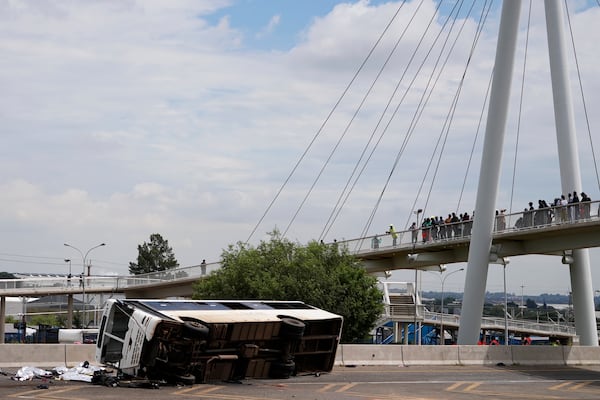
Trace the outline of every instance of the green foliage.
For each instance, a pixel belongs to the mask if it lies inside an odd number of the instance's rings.
[[[525,305],[527,309],[537,309],[538,307],[537,303],[533,300],[529,298],[528,298]]]
[[[301,246],[281,237],[278,231],[270,232],[271,241],[263,241],[255,248],[239,242],[235,246],[231,245],[222,254],[222,268],[215,271],[195,285],[193,298],[198,299],[243,299],[298,300],[343,316],[344,322],[342,341],[349,342],[365,338],[383,311],[382,294],[376,285],[376,278],[368,275],[357,260],[344,248],[333,245],[325,245],[313,241],[306,246]]]
[[[73,318],[72,323],[74,328],[79,329],[80,329],[84,328],[83,319],[83,313],[79,311],[77,311],[73,313]]]
[[[5,317],[5,323],[14,323],[18,322],[17,318],[11,315],[9,315]]]
[[[163,238],[160,234],[155,233],[150,235],[150,243],[144,242],[142,245],[138,245],[138,252],[137,263],[129,262],[129,272],[135,275],[159,271],[163,271],[175,268],[179,266],[172,249],[168,244],[168,241]]]
[[[38,315],[32,316],[28,323],[29,326],[47,325],[53,327],[59,327],[61,326],[58,319],[56,315],[52,314],[47,314],[49,315]]]

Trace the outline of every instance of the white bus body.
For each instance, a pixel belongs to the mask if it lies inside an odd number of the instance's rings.
[[[211,380],[224,380],[250,378],[286,378],[297,373],[329,372],[333,366],[342,328],[342,317],[300,302],[272,301],[154,300],[125,300],[109,299],[105,305],[97,342],[96,359],[99,363],[115,366],[124,375],[189,384]]]

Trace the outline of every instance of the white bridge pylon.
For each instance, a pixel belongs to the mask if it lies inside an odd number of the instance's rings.
[[[503,3],[492,86],[475,208],[478,217],[474,219],[471,243],[469,249],[465,287],[458,339],[458,345],[475,345],[479,338],[492,239],[495,213],[495,205],[498,191],[502,152],[505,130],[521,5],[520,0],[505,0]],[[582,190],[574,120],[565,59],[564,18],[563,3],[559,0],[545,0],[545,9],[557,136],[562,192],[567,193]],[[570,265],[570,273],[576,329],[581,345],[598,346],[589,255],[588,249],[573,250],[573,261]]]

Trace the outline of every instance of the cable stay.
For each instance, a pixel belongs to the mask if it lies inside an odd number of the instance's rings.
[[[435,199],[434,187],[443,179],[443,161],[447,160],[453,132],[461,130],[459,106],[469,92],[467,76],[472,74],[474,56],[494,4],[493,0],[483,2],[463,0],[454,2],[444,10],[444,18],[439,17],[443,1],[437,2],[431,16],[427,15],[433,8],[422,7],[424,0],[420,0],[406,17],[405,22],[383,57],[381,63],[374,72],[375,76],[369,79],[349,117],[342,127],[311,183],[282,232],[285,238],[307,205],[316,188],[333,164],[334,157],[341,152],[342,145],[367,109],[369,101],[375,101],[376,91],[384,80],[384,73],[390,74],[390,67],[399,55],[399,49],[411,32],[415,44],[403,53],[402,70],[391,93],[386,95],[383,110],[373,117],[373,128],[360,138],[361,144],[343,187],[338,193],[317,239],[322,241],[329,235],[359,184],[365,180],[367,168],[376,164],[376,152],[387,152],[383,161],[392,163],[385,172],[377,177],[381,189],[373,193],[374,203],[369,210],[359,237],[365,240],[394,182],[402,175],[401,162],[412,156],[408,150],[415,144],[419,129],[425,125],[434,105],[435,96],[442,92],[446,104],[442,105],[445,115],[436,111],[435,118],[444,121],[435,138],[427,137],[429,142],[417,165],[412,164],[410,169],[416,190],[403,230],[407,229],[417,207],[426,215]],[[398,7],[339,97],[253,229],[246,242],[250,241],[308,155],[333,119],[333,115],[358,84],[358,80],[366,70],[367,63],[374,59],[375,51],[383,47],[383,41],[391,31],[392,24],[398,19],[406,0]],[[533,1],[529,0],[524,52],[521,68],[521,76],[513,158],[510,172],[511,176],[509,214],[513,214],[513,207],[517,190],[517,175],[524,122],[525,88],[529,64]],[[457,216],[462,204],[486,111],[490,114],[489,99],[494,70],[492,65],[485,91],[482,84],[476,90],[483,100],[476,128],[471,143],[470,134],[465,145],[465,174],[455,177],[462,180],[455,211]],[[566,10],[573,51],[597,185],[600,192],[600,178],[589,116],[568,5]],[[392,124],[399,122],[401,111],[405,113],[401,135],[392,137],[395,145],[385,148],[384,139],[388,139]],[[446,92],[440,81],[443,75],[456,74],[451,88]],[[460,72],[448,72],[450,63],[459,62]],[[410,113],[405,108],[409,100],[415,102]],[[481,8],[478,16],[473,15],[476,6]],[[363,246],[358,239],[355,243],[358,249]],[[403,187],[401,191],[408,192],[412,190]],[[419,172],[415,174],[412,168],[418,168]],[[462,144],[465,140],[463,135],[460,139]],[[488,73],[486,68],[484,80]]]
[[[519,100],[519,108],[518,112],[516,136],[512,178],[510,199],[509,206],[509,215],[511,215],[513,211],[513,204],[515,183],[516,177],[520,132],[522,117],[522,113],[524,93],[524,87],[526,74],[527,56],[528,52],[531,17],[532,1],[530,0],[529,5],[526,37],[525,42],[525,48],[522,71],[522,76]],[[511,224],[510,219],[508,224]]]
[[[383,37],[399,14],[406,0],[403,0],[398,8],[386,26],[376,42],[372,47],[367,55],[363,60],[353,77],[335,103],[333,107],[309,143],[309,144],[300,157],[269,204],[257,223],[252,230],[245,242],[247,244],[251,239],[260,225],[275,203],[295,173],[299,166],[314,144],[316,140],[321,134],[324,128],[339,105],[350,89],[360,73],[363,69]]]
[[[395,169],[399,161],[400,157],[406,148],[408,142],[408,138],[411,137],[422,114],[436,86],[437,82],[440,78],[446,64],[459,37],[457,36],[454,43],[449,52],[440,70],[439,69],[438,75],[434,81],[433,85],[431,84],[432,78],[435,74],[435,67],[432,72],[427,86],[422,96],[418,107],[414,114],[405,140],[397,156],[393,169]],[[376,211],[376,207],[375,206],[368,222],[365,227],[361,236],[365,236]],[[440,54],[436,63],[436,68],[443,53],[445,45]],[[378,206],[384,193],[381,193],[377,205]],[[423,99],[427,93],[427,99],[424,103]],[[386,183],[387,184],[391,178],[391,173]],[[420,187],[424,184],[424,180],[423,180]],[[398,107],[394,114],[398,111]]]
[[[432,15],[426,28],[422,34],[420,39],[392,93],[376,125],[371,134],[369,140],[363,150],[361,156],[347,182],[344,190],[338,199],[336,206],[330,215],[329,221],[334,221],[343,207],[337,207],[340,203],[340,199],[343,197],[347,187],[353,176],[356,175],[356,178],[342,205],[343,206],[351,192],[371,158],[375,151],[378,147],[387,129],[384,129],[378,140],[373,147],[358,176],[355,173],[369,145],[388,111],[390,106],[398,91],[420,47],[436,16],[439,9],[440,3],[435,11]],[[414,83],[431,50],[430,49],[414,76],[411,82],[399,102],[399,104],[402,104],[408,92]],[[323,238],[329,231],[334,222],[328,225],[326,224],[320,238]],[[409,25],[417,14],[415,13],[411,18]],[[395,114],[395,112],[390,119],[390,123]],[[405,35],[403,31],[400,39]],[[396,47],[399,43],[399,39],[396,43]],[[335,214],[335,218],[331,217]]]
[[[467,72],[471,62],[477,44],[486,21],[489,11],[489,7],[486,13],[484,5],[476,33],[474,37],[469,55],[453,100],[441,131],[437,142],[431,157],[430,161],[423,178],[423,182],[417,194],[413,208],[415,208],[417,199],[419,198],[425,180],[429,171],[441,139],[443,136],[442,146],[440,150],[437,162],[429,188],[425,203],[422,209],[426,212],[437,175],[441,161],[456,109],[465,80]],[[406,227],[411,216],[407,217]],[[467,170],[465,174],[468,174],[468,168]],[[458,207],[455,212],[458,213]],[[462,199],[462,192],[460,197]],[[448,60],[447,58],[444,65]]]
[[[412,88],[424,65],[445,29],[458,3],[455,3],[454,7],[439,31],[430,48],[414,75],[411,81],[388,121],[381,134],[376,146],[372,151],[369,160],[370,160],[374,152],[388,130],[391,123],[394,119],[400,107],[403,103],[408,93]],[[412,134],[410,129],[405,136],[399,152],[396,156],[396,160],[389,174],[383,189],[380,194],[363,229],[361,236],[362,237],[366,236],[366,233],[370,227],[383,196],[402,154],[403,154],[409,139]],[[428,28],[421,37],[423,40],[432,21],[431,19]],[[438,57],[438,61],[445,47],[444,44]],[[396,93],[401,82],[399,82],[394,93]],[[433,75],[435,72],[435,66],[432,71]],[[448,34],[446,38],[451,37]],[[385,117],[383,113],[381,118]],[[423,92],[426,93],[427,89]],[[428,84],[431,82],[431,78]],[[378,122],[377,129],[379,124]]]
[[[405,34],[411,23],[414,19],[425,0],[421,0],[409,22],[401,35],[401,38],[396,42],[378,73],[368,89],[347,125],[320,170],[312,184],[284,231],[282,236],[285,236],[311,194],[323,173],[348,131],[350,127],[368,98],[392,56],[395,52],[401,39]]]
[[[598,167],[595,154],[594,145],[592,137],[589,119],[586,103],[582,82],[580,69],[577,54],[572,28],[570,15],[569,11],[568,2],[565,2],[566,13],[572,45],[578,78],[579,87],[582,99],[582,101],[585,118],[590,145],[595,170],[596,180],[599,191],[600,191],[600,179],[598,171]],[[600,8],[600,0],[596,0],[598,1],[598,5]]]
[[[362,174],[364,167],[357,175],[357,171],[368,149],[383,118],[387,112],[405,74],[416,52],[414,52],[406,68],[388,101],[378,121],[362,151],[338,199],[324,226],[323,230],[319,236],[319,240],[322,240],[328,233],[353,189],[358,179]],[[380,77],[383,71],[387,65],[417,14],[423,2],[421,2],[411,17],[407,25],[396,42],[378,73],[367,95],[369,94],[375,83]],[[347,190],[354,176],[357,176],[357,178],[349,190]],[[370,156],[363,165],[366,167],[370,158]],[[378,141],[372,149],[377,149]],[[361,103],[360,108],[364,103],[366,95]],[[350,125],[345,128],[348,129]]]

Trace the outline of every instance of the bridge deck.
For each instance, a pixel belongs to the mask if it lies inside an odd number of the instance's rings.
[[[366,264],[367,271],[372,273],[396,269],[411,269],[467,261],[471,237],[462,233],[468,231],[464,222],[443,226],[447,230],[453,232],[452,237],[441,238],[439,232],[436,239],[430,234],[429,240],[423,241],[422,228],[417,232],[418,240],[413,242],[413,231],[400,231],[394,247],[391,234],[379,235],[339,242],[338,245],[344,245]],[[554,218],[542,224],[518,227],[513,226],[494,232],[490,259],[530,254],[563,255],[574,249],[600,247],[600,218],[596,212],[588,218],[566,221]],[[517,213],[504,216],[508,220],[517,220],[524,213]],[[592,202],[592,209],[598,208],[598,202]],[[454,232],[460,232],[456,236]]]

